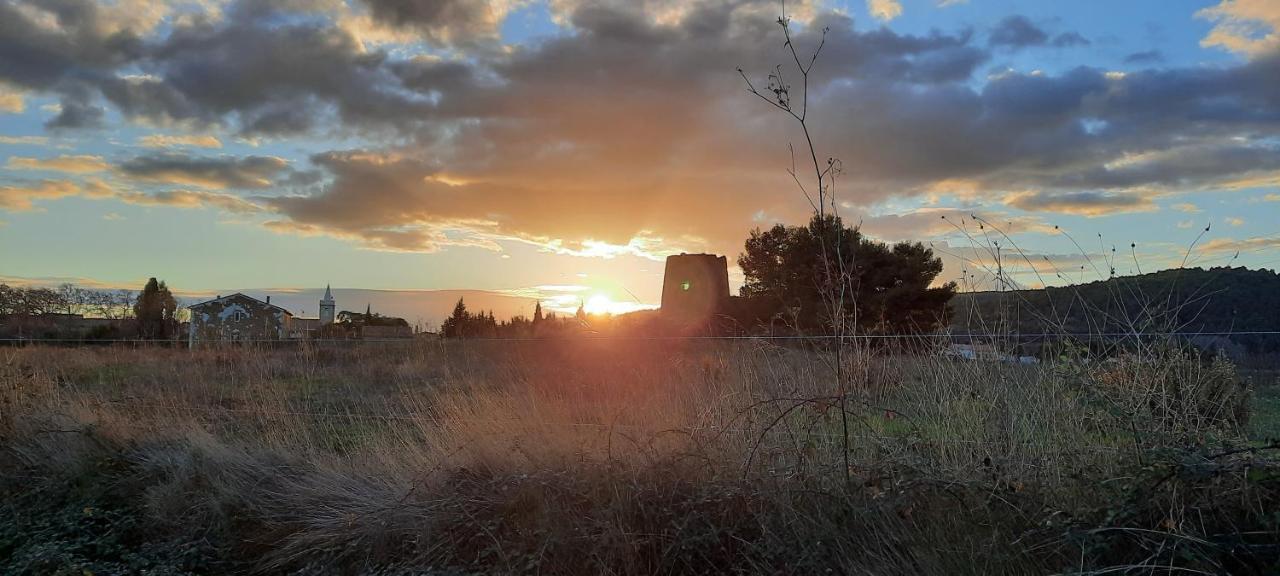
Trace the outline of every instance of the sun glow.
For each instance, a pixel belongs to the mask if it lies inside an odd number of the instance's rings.
[[[653,306],[642,304],[635,302],[620,302],[612,300],[609,296],[601,293],[595,293],[582,303],[583,308],[586,313],[594,315],[618,315],[653,308]]]

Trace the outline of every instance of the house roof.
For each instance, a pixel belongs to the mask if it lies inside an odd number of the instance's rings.
[[[282,307],[251,297],[242,293],[237,292],[230,295],[224,296],[187,306],[187,308],[193,310],[204,306],[238,297],[256,302],[262,305],[282,312],[291,316],[293,314]]]

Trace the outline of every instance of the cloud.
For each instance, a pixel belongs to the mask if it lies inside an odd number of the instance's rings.
[[[36,210],[34,201],[51,200],[75,196],[83,196],[93,198],[101,198],[108,197],[113,193],[105,184],[95,181],[84,184],[70,181],[43,180],[23,185],[6,185],[0,186],[0,209],[12,212],[19,212]]]
[[[1209,253],[1259,252],[1280,249],[1280,236],[1261,236],[1240,240],[1229,238],[1216,238],[1203,245],[1200,250]]]
[[[1077,32],[1065,32],[1052,36],[1025,16],[1019,15],[1012,15],[1003,19],[993,28],[988,37],[988,44],[992,46],[1012,48],[1016,49],[1035,46],[1073,47],[1092,44],[1089,40]]]
[[[105,171],[109,168],[108,164],[101,156],[83,155],[64,155],[50,158],[10,157],[6,164],[8,169],[29,170],[38,170],[71,173],[89,173]]]
[[[135,157],[116,166],[119,173],[133,179],[148,182],[193,186],[215,189],[231,188],[238,189],[265,189],[275,184],[276,178],[286,176],[289,168],[288,162],[282,158],[265,156],[229,157],[195,157],[179,154],[160,154]]]
[[[48,138],[41,136],[8,136],[0,135],[0,145],[27,145],[42,146],[48,144]]]
[[[1224,218],[1224,222],[1233,227],[1238,227],[1242,226],[1246,223],[1242,218],[1236,217],[1228,217]]]
[[[1005,204],[1023,210],[1035,212],[1053,212],[1094,217],[1129,212],[1153,211],[1158,209],[1150,198],[1137,194],[1123,193],[1080,192],[1016,192],[1006,197]]]
[[[1171,206],[1174,209],[1181,212],[1193,214],[1196,213],[1200,213],[1204,211],[1194,204],[1190,203],[1179,203]]]
[[[177,135],[153,134],[139,137],[137,142],[141,146],[151,148],[197,147],[206,148],[222,148],[222,143],[217,137],[210,135]]]
[[[22,113],[25,109],[25,92],[6,85],[0,82],[0,113]]]
[[[1066,32],[1055,35],[1051,43],[1054,47],[1064,47],[1083,46],[1090,45],[1092,42],[1077,32]]]
[[[203,191],[173,190],[153,193],[143,193],[131,192],[119,194],[115,197],[126,203],[145,206],[164,206],[182,208],[201,208],[212,207],[232,214],[251,214],[263,212],[263,208],[257,204],[243,198],[231,194]]]
[[[1208,35],[1201,41],[1201,45],[1207,47],[1220,47],[1230,51],[1256,56],[1264,56],[1280,48],[1280,5],[1271,0],[1223,0],[1218,5],[1203,9],[1196,13],[1197,17],[1212,21],[1214,25]]]
[[[1002,19],[990,33],[988,43],[993,46],[1002,46],[1018,48],[1023,47],[1045,45],[1049,40],[1049,35],[1023,15],[1013,15]]]
[[[420,1],[386,0],[360,0],[367,7],[374,22],[395,28],[410,29],[418,33],[423,40],[439,45],[467,45],[499,41],[499,27],[507,14],[518,3],[507,1],[477,0],[442,0]]]
[[[1008,235],[1032,232],[1047,234],[1055,233],[1053,227],[1036,216],[1013,215],[1006,213],[985,211],[981,214],[963,210],[947,208],[924,208],[908,212],[884,214],[855,219],[846,214],[844,218],[852,223],[860,223],[860,229],[868,235],[884,241],[892,242],[953,237],[965,238],[989,233]]]
[[[867,0],[867,11],[875,18],[885,22],[893,20],[902,14],[903,9],[899,0]]]
[[[1124,62],[1130,64],[1137,64],[1142,65],[1157,64],[1164,61],[1164,56],[1162,52],[1158,50],[1150,50],[1148,51],[1141,51],[1129,54],[1124,58]]]

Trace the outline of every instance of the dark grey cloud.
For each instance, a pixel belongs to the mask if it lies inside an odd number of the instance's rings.
[[[1054,47],[1060,47],[1086,46],[1091,44],[1091,41],[1080,34],[1076,32],[1066,32],[1055,35],[1051,43]]]
[[[1013,15],[1003,19],[991,30],[988,40],[989,45],[1017,48],[1044,45],[1049,41],[1049,34],[1023,15]]]
[[[163,108],[168,115],[178,111],[186,117],[223,118],[235,115],[242,131],[251,134],[283,134],[304,132],[317,127],[316,123],[334,121],[348,128],[377,128],[412,123],[432,110],[428,96],[405,89],[386,64],[388,55],[379,51],[366,52],[348,32],[320,23],[272,24],[273,18],[263,17],[248,18],[241,15],[222,23],[180,26],[152,51],[150,69],[165,82],[165,99],[190,106],[168,106]],[[135,100],[123,99],[119,103],[122,109],[145,115],[152,109]]]
[[[107,73],[138,58],[143,51],[143,41],[129,30],[109,32],[103,22],[102,8],[91,0],[7,0],[0,3],[0,78],[20,86],[43,90],[55,89],[63,82]],[[32,20],[32,13],[48,15],[58,24],[54,30]]]
[[[500,9],[488,0],[360,0],[368,9],[374,21],[396,28],[414,30],[425,40],[436,44],[447,45],[455,44],[472,45],[498,40],[497,27],[500,17]]]
[[[1156,64],[1164,61],[1164,56],[1162,52],[1158,50],[1150,50],[1146,51],[1141,51],[1129,54],[1125,57],[1124,62],[1130,64],[1138,64],[1143,65],[1152,64]]]
[[[82,83],[68,83],[60,88],[62,93],[58,113],[44,124],[46,128],[55,131],[69,129],[94,128],[102,125],[105,114],[105,109],[96,103],[92,89]]]
[[[1016,49],[1037,46],[1069,47],[1089,45],[1090,41],[1079,33],[1072,31],[1052,35],[1023,15],[1012,15],[1001,20],[991,31],[988,37],[988,45],[995,47],[1003,47]]]
[[[1214,185],[1231,184],[1224,181],[1224,177],[1245,180],[1253,176],[1280,171],[1280,148],[1263,144],[1253,145],[1210,144],[1168,150],[1119,160],[1109,165],[1099,165],[1060,174],[1048,179],[1047,185],[1062,189],[1083,188],[1124,189],[1145,186],[1154,186],[1166,188],[1193,189]]]
[[[255,189],[272,188],[277,179],[289,176],[289,163],[281,158],[262,156],[234,157],[229,156],[211,157],[197,157],[180,154],[159,154],[137,157],[119,164],[116,169],[123,175],[139,180],[169,184],[198,186],[208,188]]]
[[[1014,195],[1006,201],[1010,206],[1032,212],[1043,211],[1094,216],[1112,214],[1119,212],[1150,211],[1155,209],[1154,202],[1149,197],[1134,193],[1109,193],[1092,191],[1062,192],[1041,191]]]

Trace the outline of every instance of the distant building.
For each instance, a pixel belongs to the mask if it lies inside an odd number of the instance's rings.
[[[319,318],[311,318],[293,317],[288,333],[288,339],[299,339],[329,337],[334,337],[335,331],[326,328],[334,323],[336,302],[332,295],[330,288],[327,284],[325,292],[319,303]]]
[[[327,284],[325,293],[323,297],[320,301],[319,324],[326,325],[333,324],[335,320],[336,302],[331,293],[330,286]]]
[[[662,313],[668,317],[694,321],[702,320],[723,309],[730,297],[726,257],[709,254],[681,254],[669,256],[666,260],[661,305]]]
[[[288,339],[303,339],[313,337],[321,325],[321,320],[317,318],[311,318],[293,317],[288,332]]]
[[[189,306],[191,317],[188,334],[191,345],[204,341],[237,341],[285,339],[290,337],[292,314],[284,308],[270,304],[270,297],[263,301],[238,293],[227,296],[220,296],[214,299]]]

